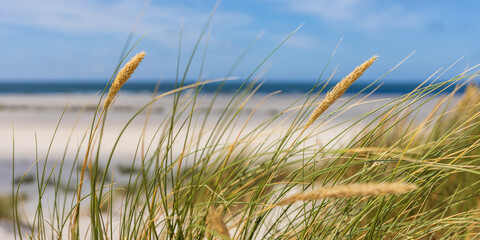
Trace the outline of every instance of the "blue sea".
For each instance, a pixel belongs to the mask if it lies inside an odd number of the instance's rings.
[[[35,81],[29,82],[0,82],[0,94],[40,94],[63,93],[94,93],[103,91],[106,81],[90,82],[75,80],[76,81],[62,82]],[[391,82],[387,83],[376,83],[372,85],[369,83],[354,83],[347,91],[347,93],[365,93],[384,94],[405,94],[410,92],[417,87],[420,83],[395,81],[395,83]],[[314,87],[315,81],[284,81],[280,82],[266,82],[261,85],[257,92],[262,93],[271,93],[277,91],[281,91],[282,93],[299,94],[305,93],[309,91]],[[201,93],[214,93],[220,89],[220,93],[234,93],[242,86],[240,82],[229,82],[223,83],[210,83],[202,86]],[[132,81],[124,85],[122,89],[123,92],[138,93],[149,93],[155,90],[157,82],[136,82]],[[177,85],[172,81],[161,82],[159,86],[158,92],[165,92],[174,89]],[[442,89],[443,92],[451,92],[455,86],[451,86],[448,88],[443,87],[438,90],[431,91],[435,93]],[[325,91],[333,87],[336,83],[330,83],[325,86]],[[316,87],[316,91],[320,90],[325,85],[320,85]],[[463,92],[463,87],[457,92]]]

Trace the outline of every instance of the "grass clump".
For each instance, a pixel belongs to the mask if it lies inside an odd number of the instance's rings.
[[[114,105],[118,92],[142,61],[145,53],[139,53],[112,77],[110,91],[106,86],[92,115],[91,123],[77,148],[70,170],[64,156],[56,164],[48,165],[49,154],[35,162],[37,193],[36,211],[31,217],[23,217],[22,208],[17,200],[23,186],[21,181],[13,183],[13,213],[16,235],[19,239],[26,234],[36,239],[213,239],[447,239],[451,238],[470,239],[480,234],[478,223],[479,147],[480,141],[479,88],[469,84],[460,100],[455,91],[441,99],[425,119],[415,119],[424,105],[452,86],[460,87],[466,80],[476,77],[477,73],[471,70],[446,81],[418,87],[410,93],[387,102],[353,119],[345,121],[333,138],[324,142],[318,141],[338,115],[369,99],[360,94],[347,97],[345,101],[336,103],[348,87],[376,61],[376,56],[367,60],[322,97],[328,80],[321,76],[312,89],[283,110],[258,122],[250,121],[263,102],[274,94],[264,96],[254,108],[245,108],[261,85],[251,79],[255,73],[283,42],[255,68],[256,69],[226,101],[218,113],[214,111],[223,84],[230,76],[217,80],[203,80],[201,71],[197,83],[188,84],[184,81],[197,49],[196,45],[182,77],[177,78],[177,89],[157,94],[127,120],[105,158],[100,154],[110,108]],[[111,168],[118,145],[131,123],[142,114],[147,117],[136,146],[132,146],[131,167]],[[172,99],[172,105],[155,124],[153,135],[144,133],[155,103],[162,98]],[[199,111],[203,85],[218,81],[223,82],[206,107]],[[330,112],[325,112],[335,102],[336,108]],[[124,182],[119,182],[118,174],[124,176]]]

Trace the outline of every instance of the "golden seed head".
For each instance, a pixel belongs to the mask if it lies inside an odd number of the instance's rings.
[[[344,94],[344,93],[365,71],[367,69],[377,60],[378,56],[375,55],[369,59],[359,66],[354,69],[351,73],[344,78],[338,83],[337,83],[333,89],[328,92],[322,101],[319,105],[314,111],[309,118],[305,126],[304,125],[304,130],[314,123],[314,121],[326,110],[341,96]]]
[[[211,206],[208,211],[207,219],[207,227],[213,231],[214,231],[223,236],[226,237],[230,238],[230,235],[227,227],[223,219],[223,212],[221,208],[217,209],[216,209],[212,206]]]
[[[116,77],[111,85],[106,99],[105,100],[104,105],[104,109],[108,108],[120,89],[131,76],[140,63],[143,59],[145,55],[145,51],[142,51],[129,60],[131,61],[126,63],[124,67],[117,73]]]
[[[298,193],[291,196],[283,199],[276,204],[277,206],[282,205],[287,205],[292,204],[298,201],[316,200],[326,198],[346,198],[358,196],[374,196],[392,194],[397,194],[406,193],[413,190],[417,188],[416,184],[411,184],[399,182],[395,182],[393,183],[374,183],[356,184],[342,185],[329,187],[325,187],[319,188],[309,192],[302,193]]]

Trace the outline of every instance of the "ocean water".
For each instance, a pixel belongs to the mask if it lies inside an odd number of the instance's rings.
[[[67,82],[51,82],[45,81],[41,82],[37,81],[27,82],[0,82],[0,94],[40,94],[63,93],[94,93],[103,91],[107,81],[89,82],[79,80],[71,81]],[[383,94],[405,94],[411,92],[420,84],[411,82],[401,83],[397,81],[394,83],[377,83],[373,84],[365,83],[354,83],[347,91],[347,93],[364,93]],[[293,81],[263,83],[258,90],[259,93],[271,93],[277,91],[284,93],[292,93],[301,94],[310,91],[315,86],[315,81]],[[242,85],[238,82],[225,82],[224,84],[220,83],[212,83],[201,86],[201,93],[213,93],[219,90],[222,93],[235,93]],[[138,93],[143,92],[147,93],[155,90],[157,83],[153,82],[129,82],[123,86],[122,91],[127,92]],[[176,85],[172,80],[168,82],[160,83],[158,92],[164,92],[175,89]],[[455,84],[447,88],[445,86],[437,89],[432,89],[431,93],[436,93],[440,91],[449,93],[455,89]],[[325,92],[333,87],[336,83],[330,83],[325,86],[321,85],[316,87],[316,92],[323,88]],[[461,87],[457,92],[463,92],[464,87]]]

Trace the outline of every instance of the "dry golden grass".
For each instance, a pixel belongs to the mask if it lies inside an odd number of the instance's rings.
[[[329,187],[322,187],[312,191],[304,193],[298,193],[291,196],[283,199],[275,205],[287,205],[292,204],[298,201],[315,200],[325,198],[345,198],[359,196],[374,196],[392,194],[397,194],[406,193],[413,190],[417,188],[416,184],[412,184],[397,182],[393,183],[377,183],[355,184],[344,185]]]
[[[208,211],[207,219],[207,227],[213,231],[216,232],[222,236],[222,238],[229,239],[230,239],[230,235],[227,227],[224,221],[223,216],[223,208],[219,208],[215,209],[214,207],[210,207]]]
[[[144,50],[136,55],[128,62],[125,65],[117,74],[109,90],[107,98],[105,100],[104,105],[104,109],[108,109],[108,108],[121,88],[131,76],[140,63],[143,59],[145,55],[145,54]]]
[[[335,86],[332,90],[328,92],[322,101],[319,105],[310,116],[307,122],[304,127],[304,130],[313,124],[316,119],[336,101],[339,97],[343,95],[346,90],[373,64],[376,60],[379,57],[375,55],[356,68],[348,75],[344,78],[337,84]]]

